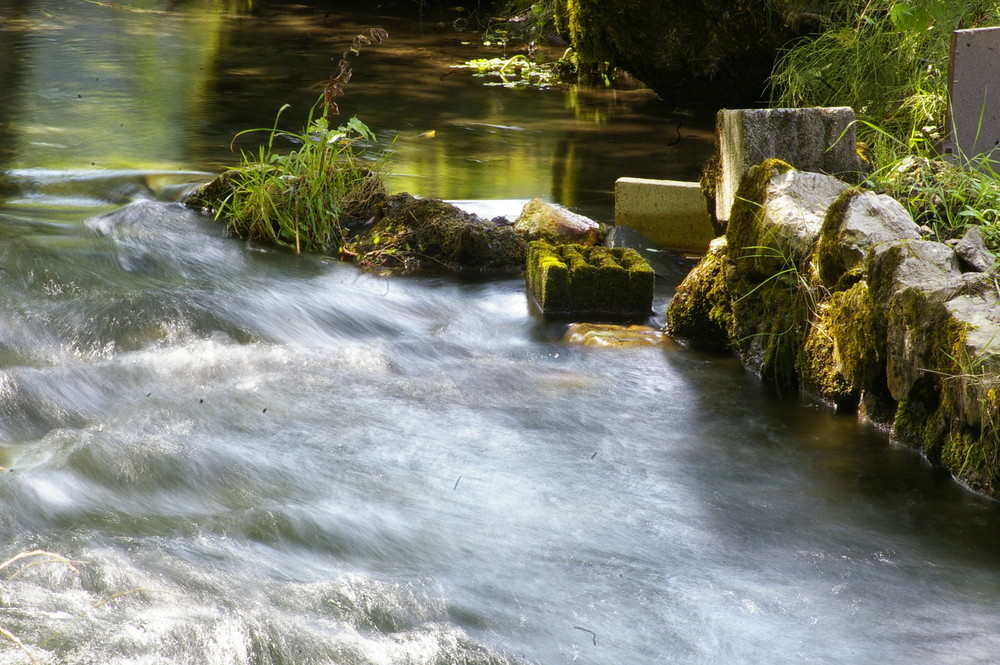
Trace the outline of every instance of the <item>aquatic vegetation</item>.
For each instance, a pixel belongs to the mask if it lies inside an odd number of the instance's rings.
[[[418,199],[404,192],[383,199],[373,211],[373,225],[359,232],[343,250],[363,268],[382,270],[426,270],[501,272],[520,271],[524,266],[526,243],[511,227],[480,218],[443,201],[435,199]]]
[[[508,58],[472,59],[460,65],[453,65],[452,68],[472,70],[474,75],[479,77],[500,79],[483,84],[489,86],[499,86],[511,88],[531,88],[546,89],[563,83],[566,65],[563,59],[547,63],[542,63],[521,54]]]
[[[382,28],[371,28],[367,34],[357,35],[331,74],[320,97],[309,113],[305,128],[296,134],[277,129],[281,114],[290,106],[286,105],[279,110],[273,127],[243,130],[236,137],[255,132],[266,132],[269,140],[254,153],[243,152],[240,163],[226,179],[228,190],[220,200],[208,206],[216,209],[216,217],[225,219],[229,231],[235,236],[252,240],[261,240],[302,251],[337,253],[344,246],[347,222],[367,215],[373,205],[385,196],[384,162],[363,160],[359,147],[375,141],[375,135],[357,116],[334,128],[329,117],[339,115],[337,103],[352,75],[351,56],[359,54],[362,47],[385,40],[389,35]],[[292,141],[297,147],[288,154],[277,151],[274,140],[279,137]]]

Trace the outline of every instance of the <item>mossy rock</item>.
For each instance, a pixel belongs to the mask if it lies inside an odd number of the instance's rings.
[[[648,316],[651,312],[655,273],[639,252],[629,248],[592,247],[572,244],[555,246],[543,241],[532,241],[529,245],[526,273],[527,286],[544,313],[553,316],[586,315],[634,318]]]
[[[818,307],[817,320],[809,328],[804,340],[802,352],[799,358],[798,367],[802,388],[835,405],[839,412],[848,412],[856,410],[860,397],[860,387],[847,377],[839,357],[838,348],[828,328],[832,322],[830,303],[823,303]]]
[[[555,20],[557,29],[573,48],[578,65],[582,70],[603,72],[609,65],[627,70],[665,99],[682,105],[727,106],[757,104],[771,72],[779,49],[795,38],[815,28],[815,23],[801,20],[803,12],[781,11],[772,3],[752,3],[729,0],[660,0],[653,2],[638,0],[555,0]]]
[[[750,168],[741,180],[731,211],[727,234],[731,255],[738,269],[752,279],[763,278],[784,270],[801,270],[811,257],[828,209],[848,186],[834,177],[818,173],[797,170],[781,160],[769,159]]]
[[[521,272],[526,258],[526,243],[511,227],[486,220],[438,199],[420,199],[404,193],[388,197],[374,211],[375,221],[370,227],[354,235],[347,246],[360,266],[371,269],[411,271],[484,272]]]
[[[240,184],[242,176],[242,171],[238,169],[230,169],[223,172],[208,182],[196,189],[183,199],[183,203],[189,207],[207,211],[214,212],[219,208],[224,200],[229,197]]]
[[[733,270],[728,254],[725,237],[711,243],[708,251],[678,286],[667,308],[667,329],[670,334],[684,340],[693,347],[704,351],[721,352],[730,349],[734,327],[732,308],[732,296],[729,291],[729,275]]]

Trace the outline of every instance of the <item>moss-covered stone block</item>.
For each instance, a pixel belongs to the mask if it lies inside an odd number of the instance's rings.
[[[645,317],[651,312],[655,275],[648,263],[635,250],[624,248],[588,247],[578,245],[551,245],[543,241],[532,241],[529,246],[526,273],[527,287],[544,313],[552,316],[586,315],[621,317]]]

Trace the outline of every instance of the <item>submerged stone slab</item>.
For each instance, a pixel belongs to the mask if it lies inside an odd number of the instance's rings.
[[[615,195],[615,225],[635,229],[661,247],[680,251],[704,253],[715,234],[704,196],[698,183],[690,182],[623,177],[616,180]]]
[[[677,349],[681,347],[661,330],[639,325],[631,325],[627,326],[610,324],[574,323],[568,327],[563,339],[568,343],[589,346],[612,348],[621,348],[643,346],[659,346],[671,349]]]
[[[826,173],[850,181],[859,181],[865,166],[857,154],[853,110],[848,107],[826,108],[762,109],[720,110],[715,118],[719,153],[715,187],[716,197],[716,218],[723,222],[728,222],[743,175],[754,165],[769,159],[780,159],[800,170]]]
[[[651,311],[655,274],[647,262],[634,250],[626,248],[589,247],[580,245],[552,245],[543,241],[532,241],[529,246],[526,273],[527,286],[544,313],[553,316],[586,315],[621,317],[646,317]]]

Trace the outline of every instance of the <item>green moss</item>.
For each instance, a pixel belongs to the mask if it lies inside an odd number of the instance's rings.
[[[545,314],[587,314],[629,317],[647,316],[650,311],[655,275],[648,263],[634,250],[622,248],[587,247],[579,245],[565,245],[553,246],[544,241],[532,241],[529,246],[528,262],[526,273],[529,288]]]
[[[911,393],[911,398],[899,401],[892,427],[893,438],[922,452],[931,463],[941,464],[941,448],[947,432],[946,422],[939,403],[940,394],[933,380],[919,381]]]
[[[856,410],[860,396],[860,388],[846,377],[838,360],[837,348],[830,330],[832,319],[829,302],[820,307],[815,323],[809,327],[804,340],[802,353],[798,360],[798,370],[801,377],[803,387],[837,406],[838,410]]]
[[[866,281],[860,281],[845,291],[834,292],[829,298],[826,309],[825,326],[833,346],[833,359],[838,371],[853,390],[865,390],[871,392],[884,391],[885,372],[886,330],[884,317],[879,316]]]
[[[728,350],[733,339],[730,332],[735,328],[732,310],[732,297],[730,293],[728,276],[732,271],[732,265],[725,250],[711,249],[688,274],[678,287],[668,306],[666,314],[668,331],[674,336],[689,342],[692,347],[713,352]]]
[[[529,289],[543,310],[558,312],[569,312],[571,308],[571,295],[569,283],[569,269],[566,263],[548,243],[537,241],[529,243],[526,276]]]
[[[744,0],[656,0],[554,0],[556,27],[576,52],[578,65],[586,71],[600,71],[609,65],[626,69],[665,99],[681,104],[714,105],[721,100],[726,105],[758,102],[774,61],[777,49],[798,35],[779,10],[786,2],[749,3]]]
[[[852,267],[844,264],[840,237],[844,222],[844,218],[851,201],[864,191],[858,188],[848,188],[830,205],[825,215],[814,254],[814,262],[819,278],[824,286],[831,289],[846,288],[847,285],[838,285]]]
[[[1000,488],[1000,460],[998,460],[998,433],[992,427],[987,431],[957,428],[950,431],[946,437],[941,452],[941,463],[953,473],[955,477],[974,490],[995,496]]]
[[[359,264],[368,268],[406,270],[487,271],[505,272],[520,271],[524,266],[527,246],[523,239],[509,227],[497,225],[436,199],[419,199],[405,193],[391,196],[378,206],[375,212],[376,221],[371,228],[352,238],[348,248],[356,257]]]
[[[764,204],[767,194],[767,184],[773,177],[794,170],[788,163],[776,159],[769,159],[750,168],[744,176],[737,191],[726,234],[730,257],[739,271],[751,278],[765,278],[768,274],[764,261],[760,260],[762,254],[772,254],[762,248],[774,246],[773,241],[765,237],[763,226]],[[781,254],[781,247],[775,247],[776,253]]]
[[[733,319],[735,323],[735,347],[747,365],[759,372],[761,378],[782,389],[798,386],[799,357],[809,322],[810,310],[809,294],[803,290],[796,274],[787,273],[773,276],[758,284],[747,283],[740,275],[730,275],[739,287],[730,286],[730,292],[744,294],[733,301]]]

